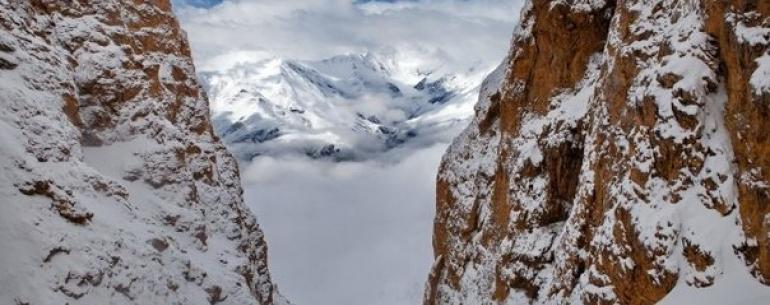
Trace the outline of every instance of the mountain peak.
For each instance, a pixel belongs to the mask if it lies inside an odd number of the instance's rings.
[[[433,76],[422,76],[425,88],[417,89],[417,83],[407,83],[395,76],[414,73],[403,69],[398,63],[399,56],[394,50],[339,55],[316,61],[282,59],[260,52],[253,55],[247,52],[240,52],[232,56],[233,60],[213,66],[213,70],[204,70],[201,74],[211,97],[216,130],[241,158],[247,159],[260,155],[304,154],[313,157],[331,157],[336,159],[367,158],[402,145],[425,145],[446,140],[452,129],[470,115],[471,102],[482,74],[462,75],[445,74],[432,81]]]

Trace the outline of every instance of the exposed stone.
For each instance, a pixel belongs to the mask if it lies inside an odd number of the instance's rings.
[[[285,305],[289,303],[276,290],[267,267],[267,250],[262,231],[244,203],[236,161],[212,132],[208,101],[197,80],[187,40],[171,10],[170,0],[114,0],[92,1],[34,0],[0,0],[0,189],[4,230],[0,234],[0,241],[5,247],[2,257],[5,271],[19,278],[0,286],[0,304],[61,304],[216,304]],[[39,264],[26,264],[30,257],[44,261]],[[228,268],[221,268],[220,260],[227,260]],[[215,250],[206,246],[216,240]]]
[[[485,82],[474,121],[452,145],[443,159],[438,178],[434,244],[436,261],[429,277],[424,300],[425,305],[494,304],[605,304],[640,305],[655,304],[675,289],[678,282],[705,289],[720,281],[720,271],[736,253],[759,283],[770,283],[770,244],[768,219],[770,196],[770,78],[763,74],[770,66],[770,1],[674,1],[652,0],[614,1],[533,1],[524,11],[509,54],[502,67]]]

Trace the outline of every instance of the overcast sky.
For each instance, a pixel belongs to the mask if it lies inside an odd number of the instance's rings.
[[[234,50],[265,50],[282,57],[294,59],[321,59],[341,54],[356,53],[387,47],[391,47],[407,52],[427,54],[431,56],[441,56],[447,61],[463,66],[481,61],[495,64],[503,58],[507,49],[514,23],[518,18],[521,0],[472,0],[368,1],[336,0],[231,0],[222,2],[218,0],[176,0],[176,10],[192,43],[195,56],[199,64],[203,64],[212,57]],[[199,6],[184,5],[180,2],[195,3]]]
[[[248,164],[241,164],[246,200],[261,222],[269,247],[269,265],[275,281],[283,293],[297,305],[419,305],[432,258],[431,239],[435,195],[434,182],[439,162],[447,143],[424,149],[394,152],[407,155],[395,164],[380,160],[340,163],[276,157],[261,157]],[[494,66],[503,59],[523,0],[425,0],[403,1],[303,0],[174,0],[175,8],[189,37],[199,71],[217,63],[213,59],[235,51],[266,51],[283,58],[313,60],[339,55],[393,48],[408,56],[437,58],[458,71],[471,65]]]

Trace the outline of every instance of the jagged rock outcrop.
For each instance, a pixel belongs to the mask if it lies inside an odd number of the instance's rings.
[[[0,0],[0,209],[0,304],[289,304],[277,292],[267,269],[266,246],[257,222],[243,202],[237,164],[211,130],[207,98],[197,83],[186,37],[175,20],[168,0],[139,1],[135,0],[73,1],[49,0]]]
[[[754,304],[770,301],[770,139],[770,2],[746,0],[624,0],[533,0],[526,5],[507,60],[485,82],[472,124],[449,148],[438,175],[434,246],[436,261],[426,286],[425,304]]]

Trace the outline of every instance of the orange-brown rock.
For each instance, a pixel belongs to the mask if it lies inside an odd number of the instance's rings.
[[[736,281],[738,277],[754,283],[741,298],[770,293],[770,250],[770,135],[770,1],[679,1],[661,0],[597,1],[575,0],[532,1],[525,7],[507,59],[484,83],[474,121],[446,152],[437,181],[437,210],[434,231],[435,262],[426,289],[425,304],[608,304],[641,305],[681,301],[692,288],[690,295],[716,293],[721,281]]]

